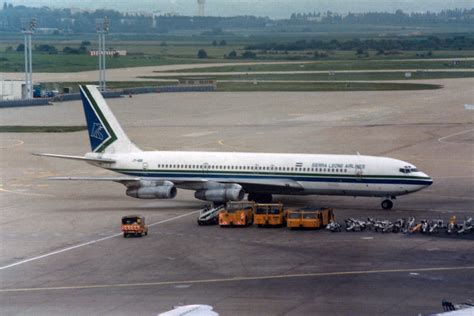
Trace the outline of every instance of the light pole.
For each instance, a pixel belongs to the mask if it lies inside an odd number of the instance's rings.
[[[106,59],[105,38],[105,34],[107,34],[109,30],[109,19],[106,17],[102,19],[96,19],[96,31],[98,35],[99,41],[99,47],[98,51],[99,59],[99,89],[102,91],[106,91]]]
[[[31,37],[34,32],[36,28],[38,23],[36,18],[29,19],[21,19],[22,27],[22,32],[24,35],[24,45],[25,67],[25,88],[26,90],[22,97],[25,99],[29,99],[33,98],[33,92],[32,69],[32,52],[31,41],[32,43]]]

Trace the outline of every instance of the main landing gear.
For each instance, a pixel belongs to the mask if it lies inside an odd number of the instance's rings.
[[[384,210],[388,210],[392,209],[393,205],[393,203],[390,199],[386,199],[382,201],[381,206]]]
[[[253,193],[249,193],[248,196],[248,201],[253,201],[259,203],[271,203],[272,201],[272,195],[270,194],[263,194]]]

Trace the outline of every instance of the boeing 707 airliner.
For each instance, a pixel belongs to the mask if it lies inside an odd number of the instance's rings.
[[[141,199],[170,199],[176,197],[177,189],[194,190],[197,199],[220,203],[243,200],[246,194],[248,200],[267,203],[271,201],[274,194],[285,195],[327,195],[381,197],[382,201],[381,205],[383,209],[390,209],[394,206],[392,200],[398,196],[415,192],[432,185],[433,179],[410,163],[391,158],[360,155],[293,154],[177,151],[142,151],[129,139],[108,106],[101,94],[94,85],[80,86],[81,94],[91,147],[91,151],[82,156],[74,156],[42,153],[37,155],[78,160],[119,173],[117,177],[55,177],[51,179],[61,180],[115,181],[126,185],[126,195]]]

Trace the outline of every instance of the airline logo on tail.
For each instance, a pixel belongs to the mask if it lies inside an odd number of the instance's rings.
[[[103,99],[96,100],[93,96],[92,92],[85,86],[81,86],[81,96],[89,133],[90,144],[93,152],[102,152],[118,138],[108,123],[97,102],[103,102]]]
[[[90,137],[99,139],[100,141],[104,140],[104,136],[103,136],[102,132],[104,129],[103,125],[102,125],[99,123],[94,123],[92,130],[92,132],[90,135]]]

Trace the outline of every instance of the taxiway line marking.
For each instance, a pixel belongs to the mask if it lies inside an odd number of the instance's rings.
[[[440,267],[404,269],[367,270],[363,271],[347,271],[325,272],[294,274],[290,274],[247,277],[243,276],[230,278],[214,279],[189,280],[177,281],[163,281],[157,282],[135,283],[107,284],[68,286],[47,287],[29,288],[22,288],[0,289],[0,293],[13,292],[25,292],[42,291],[65,290],[93,289],[108,288],[121,288],[136,287],[155,286],[170,285],[193,284],[218,283],[263,280],[269,280],[295,278],[310,277],[342,276],[353,275],[383,274],[396,273],[407,273],[430,272],[465,270],[470,270],[474,269],[474,266],[458,266],[456,267]]]
[[[53,195],[47,194],[35,193],[23,192],[15,191],[4,189],[0,187],[0,192],[4,192],[7,193],[23,195],[32,196],[40,196],[53,197]]]
[[[15,144],[0,147],[0,149],[9,149],[15,147],[20,146],[24,144],[24,141],[20,140],[11,140],[17,143],[13,143]]]
[[[444,140],[453,136],[461,135],[469,132],[474,131],[474,129],[469,129],[471,130],[467,130],[459,132],[449,135],[439,138],[438,141],[442,143],[451,144],[457,144],[452,142],[446,141],[444,141]]]
[[[10,268],[23,264],[41,259],[58,254],[69,251],[86,246],[110,239],[117,237],[122,235],[122,232],[104,237],[87,242],[72,246],[38,256],[20,261],[7,265],[0,267],[0,270],[4,270]],[[198,212],[200,211],[193,211],[167,219],[152,223],[148,225],[149,227],[169,222]]]

